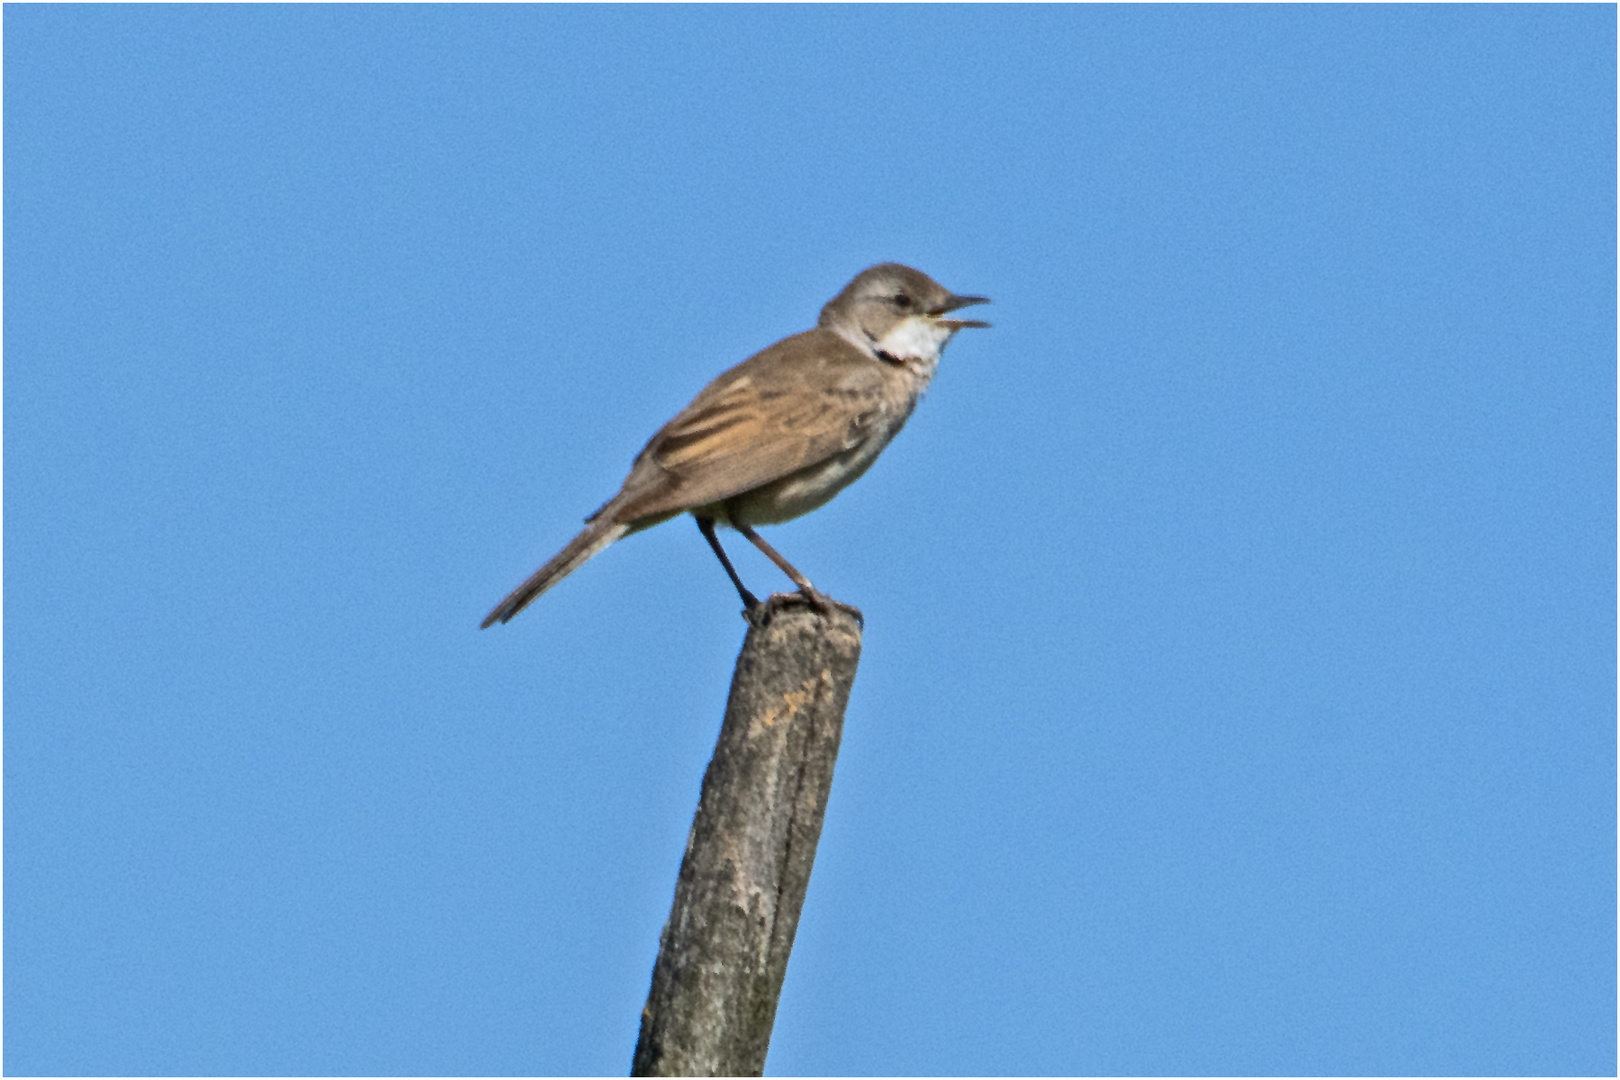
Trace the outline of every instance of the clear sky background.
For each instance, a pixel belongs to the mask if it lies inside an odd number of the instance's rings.
[[[1363,8],[269,8],[9,7],[4,12],[4,1066],[9,1073],[622,1073],[628,1068],[660,930],[744,627],[734,593],[693,525],[682,519],[615,546],[507,626],[480,633],[477,621],[613,492],[642,442],[716,373],[794,331],[865,265],[894,259],[993,300],[994,329],[961,334],[911,423],[868,476],[823,511],[765,534],[829,593],[864,608],[868,627],[828,817],[768,1061],[772,1073],[1612,1073],[1616,1066],[1616,15],[1613,7]],[[787,584],[760,556],[731,544],[756,591]]]

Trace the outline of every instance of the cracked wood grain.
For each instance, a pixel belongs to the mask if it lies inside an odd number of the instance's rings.
[[[862,640],[860,612],[837,604],[819,612],[797,594],[777,595],[756,611],[739,657],[719,739],[704,780],[653,975],[632,1068],[632,1076],[762,1075],[779,997],[810,876],[842,732],[843,717],[858,662]]]

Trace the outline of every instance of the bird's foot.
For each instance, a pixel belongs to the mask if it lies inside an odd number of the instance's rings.
[[[815,589],[801,590],[792,592],[772,594],[768,600],[754,604],[744,610],[743,616],[751,625],[763,627],[774,613],[799,608],[807,608],[822,617],[827,617],[836,611],[851,615],[864,630],[864,616],[858,608],[835,600]]]

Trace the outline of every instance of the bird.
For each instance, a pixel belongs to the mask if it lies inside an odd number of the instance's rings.
[[[863,474],[904,425],[934,376],[942,350],[960,329],[989,327],[989,322],[948,317],[961,308],[990,302],[987,297],[954,294],[920,271],[891,261],[865,268],[822,308],[815,327],[777,342],[718,376],[654,435],[636,457],[619,492],[587,518],[583,530],[488,613],[480,628],[507,622],[547,590],[619,539],[690,512],[750,613],[761,604],[739,577],[715,532],[717,524],[736,530],[777,565],[812,605],[825,612],[828,599],[755,531],[755,527],[789,521],[820,507]]]

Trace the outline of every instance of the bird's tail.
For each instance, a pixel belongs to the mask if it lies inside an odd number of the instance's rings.
[[[628,525],[613,522],[599,512],[590,521],[586,528],[556,555],[520,585],[489,613],[481,624],[481,628],[508,621],[540,595],[630,530]]]

